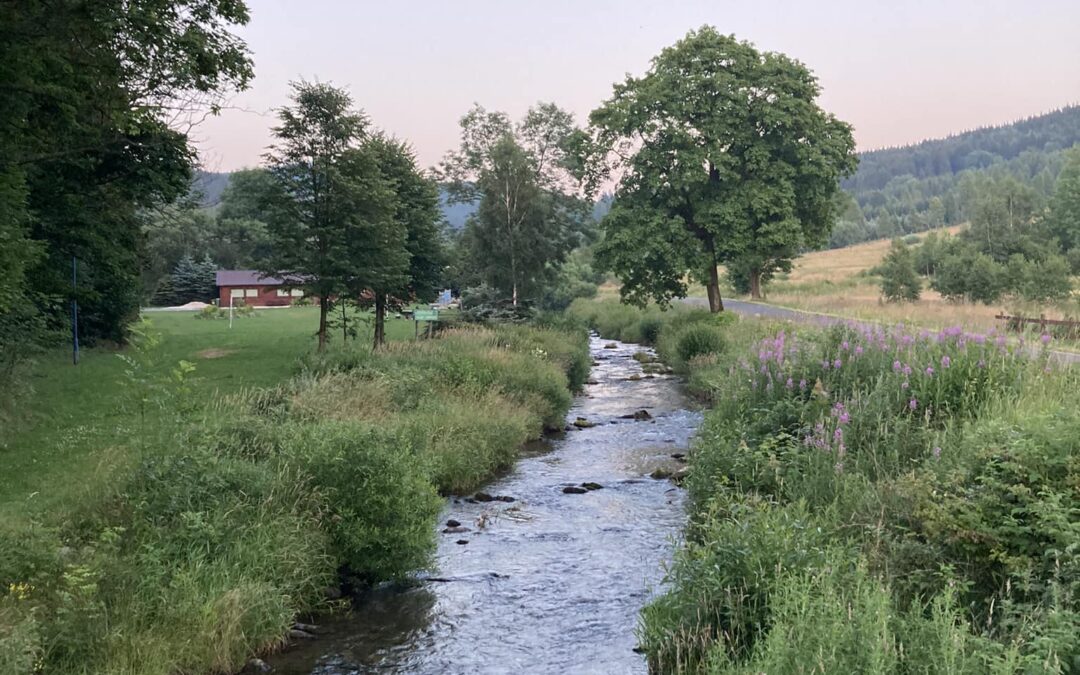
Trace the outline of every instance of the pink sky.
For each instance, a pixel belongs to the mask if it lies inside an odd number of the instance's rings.
[[[457,0],[390,2],[331,0],[248,0],[253,21],[239,32],[253,52],[256,77],[250,89],[233,97],[229,109],[202,124],[194,134],[206,169],[221,171],[256,165],[269,141],[274,109],[287,103],[288,81],[303,78],[346,87],[377,126],[411,142],[423,166],[433,165],[458,142],[457,120],[474,102],[518,116],[538,100],[552,101],[576,114],[581,122],[626,74],[642,75],[651,57],[692,29],[707,23],[767,50],[784,52],[806,63],[821,79],[821,105],[853,125],[860,150],[902,144],[987,125],[1004,123],[1080,101],[1080,3],[1076,0],[985,0],[893,1],[675,0]]]

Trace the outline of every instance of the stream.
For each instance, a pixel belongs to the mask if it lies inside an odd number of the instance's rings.
[[[590,382],[568,413],[568,423],[581,417],[597,426],[570,430],[529,447],[510,471],[482,488],[487,495],[512,497],[513,501],[478,502],[470,497],[449,498],[442,515],[435,569],[420,586],[407,590],[383,587],[357,598],[351,611],[322,619],[317,637],[266,659],[278,675],[342,675],[362,673],[647,673],[644,657],[634,651],[640,609],[657,590],[685,519],[682,490],[668,480],[649,477],[656,468],[675,470],[682,465],[671,455],[684,453],[702,415],[684,395],[676,376],[646,374],[633,356],[641,347],[592,337],[589,343],[595,361]],[[459,521],[469,532],[441,533],[448,519]],[[569,495],[563,488],[596,483],[603,487]],[[646,409],[651,419],[621,418]]]

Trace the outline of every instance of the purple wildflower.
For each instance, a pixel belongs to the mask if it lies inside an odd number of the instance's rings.
[[[786,380],[785,385],[786,389],[790,390],[793,389],[794,384],[792,379],[793,378],[789,377]]]
[[[799,383],[800,392],[801,391],[805,391],[806,387],[807,387],[807,383],[805,379],[801,379]]]
[[[932,450],[932,454],[935,460],[939,460],[941,455],[942,450],[940,446],[935,446]]]
[[[838,358],[833,362],[833,367],[836,369],[840,369],[842,366],[842,360]]]
[[[1045,345],[1049,344],[1052,338],[1051,335],[1045,333],[1041,335],[1040,340],[1041,340],[1043,345]]]
[[[951,363],[951,359],[948,355],[944,355],[941,359],[941,363],[942,367],[946,369],[950,367]]]
[[[918,402],[916,398],[911,398],[909,402],[909,407],[912,411],[917,410],[918,406]]]
[[[932,366],[928,366],[925,371],[926,376],[933,376],[935,371],[933,367]]]

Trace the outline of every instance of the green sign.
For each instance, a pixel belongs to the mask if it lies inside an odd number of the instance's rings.
[[[428,310],[418,309],[414,310],[413,317],[415,321],[438,321],[438,310]]]

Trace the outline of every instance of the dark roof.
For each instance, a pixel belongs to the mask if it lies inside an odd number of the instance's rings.
[[[216,275],[216,286],[276,286],[285,285],[290,282],[294,284],[302,283],[299,278],[285,279],[277,277],[265,276],[262,272],[251,270],[217,270]]]

